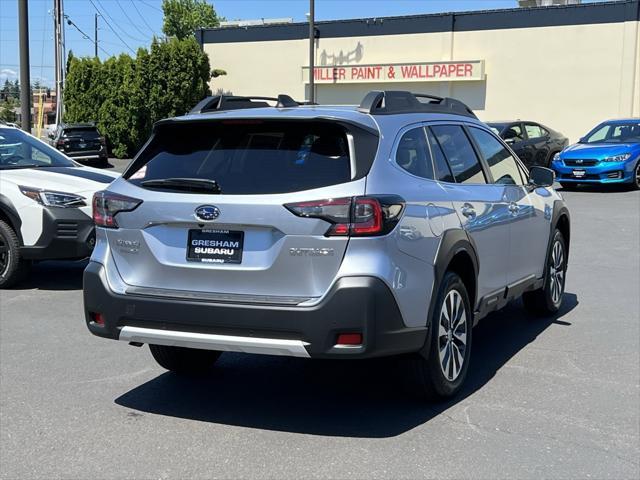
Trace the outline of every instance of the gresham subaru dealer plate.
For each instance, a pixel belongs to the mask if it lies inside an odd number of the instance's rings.
[[[240,231],[219,230],[211,229],[194,229],[189,230],[187,251],[187,261],[214,263],[229,263],[240,264],[242,260],[242,256],[244,236],[244,232]]]

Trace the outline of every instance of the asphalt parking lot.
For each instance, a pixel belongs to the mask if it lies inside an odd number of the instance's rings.
[[[224,353],[216,373],[204,380],[182,380],[156,366],[146,347],[138,348],[90,336],[84,324],[81,300],[82,263],[48,262],[35,266],[31,280],[15,289],[0,292],[0,478],[7,478],[409,478],[640,478],[640,454],[640,193],[617,189],[587,189],[565,194],[572,213],[573,230],[565,303],[559,315],[545,319],[528,318],[516,304],[483,320],[475,331],[473,358],[466,389],[459,398],[444,405],[423,405],[403,394],[396,363],[381,361],[327,363],[296,359]]]

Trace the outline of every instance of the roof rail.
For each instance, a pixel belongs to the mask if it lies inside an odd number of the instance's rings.
[[[213,111],[219,111],[243,109],[254,108],[269,107],[268,101],[276,102],[275,108],[286,108],[297,107],[301,104],[295,101],[289,96],[281,93],[277,98],[273,97],[253,96],[216,95],[207,97],[198,103],[188,114],[195,114]]]
[[[464,103],[456,99],[425,94],[415,93],[404,91],[370,91],[363,99],[358,109],[361,112],[376,115],[407,113],[439,113],[461,115],[478,119],[473,111]],[[430,99],[428,102],[420,102],[420,98]]]

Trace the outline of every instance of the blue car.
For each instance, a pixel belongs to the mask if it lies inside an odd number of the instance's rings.
[[[580,184],[599,184],[622,183],[629,184],[636,189],[640,189],[640,117],[630,119],[610,120],[602,123],[596,127],[577,143],[566,148],[560,153],[555,155],[551,166],[556,173],[557,179],[564,189],[570,189]]]

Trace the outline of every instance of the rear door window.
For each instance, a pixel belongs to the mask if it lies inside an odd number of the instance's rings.
[[[170,178],[184,178],[214,180],[220,188],[222,194],[273,194],[307,190],[351,181],[349,141],[344,127],[335,123],[303,121],[292,122],[260,120],[256,119],[160,125],[150,145],[141,154],[124,176],[131,182],[140,186],[147,180],[162,180]]]
[[[402,168],[408,172],[416,176],[429,179],[434,179],[433,168],[425,135],[424,128],[418,127],[405,132],[401,138],[396,151],[396,163]]]
[[[454,183],[455,180],[443,152],[435,136],[430,128],[426,128],[427,139],[428,141],[435,169],[435,178],[440,181]]]
[[[481,184],[487,183],[482,167],[479,160],[474,151],[469,139],[461,126],[457,125],[436,125],[431,127],[435,136],[445,155],[456,182],[460,183]]]

